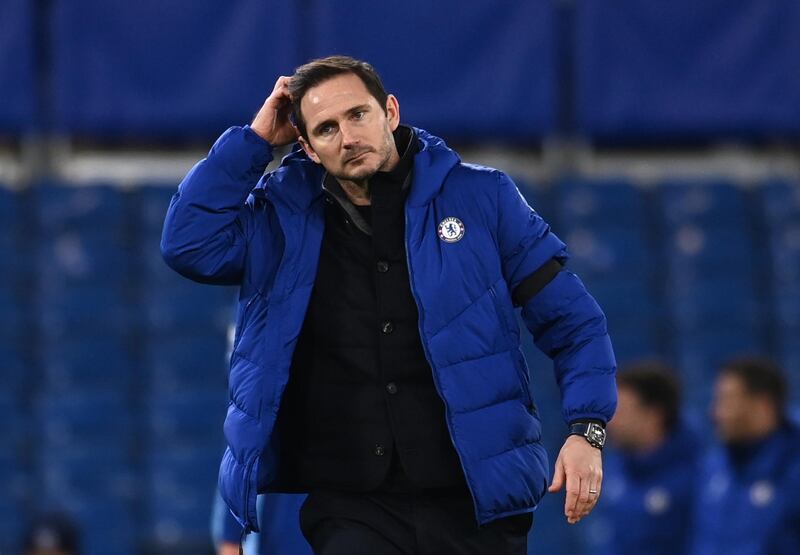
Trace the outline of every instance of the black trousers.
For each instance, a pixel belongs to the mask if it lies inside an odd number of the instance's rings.
[[[326,491],[315,491],[310,493],[300,511],[300,524],[302,532],[316,555],[465,555],[469,554],[512,555],[527,555],[527,536],[533,521],[533,513],[526,513],[497,520],[480,527],[476,523],[471,496],[468,492],[423,494],[389,493],[349,493]]]

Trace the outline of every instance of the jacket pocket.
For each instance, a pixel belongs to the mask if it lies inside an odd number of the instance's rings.
[[[238,311],[233,345],[233,351],[236,351],[243,332],[248,322],[248,316],[253,306],[261,296],[257,291],[255,291],[245,305]]]
[[[530,413],[538,417],[538,410],[530,390],[530,376],[528,367],[523,354],[518,348],[513,352],[514,364],[527,407]]]
[[[492,285],[489,290],[489,294],[494,306],[495,311],[502,336],[506,348],[510,349],[516,346],[512,340],[511,328],[510,323],[506,314],[506,310],[503,306],[503,302],[498,293],[495,285]]]

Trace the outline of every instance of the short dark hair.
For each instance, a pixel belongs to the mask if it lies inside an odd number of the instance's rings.
[[[657,359],[639,361],[626,366],[617,373],[617,385],[627,387],[634,391],[644,405],[656,408],[662,413],[666,430],[671,431],[679,421],[681,400],[681,389],[680,382],[672,368]]]
[[[378,103],[386,113],[386,102],[388,97],[377,71],[368,63],[348,56],[336,55],[323,58],[316,59],[298,67],[289,82],[289,92],[292,98],[292,106],[294,122],[303,137],[308,140],[307,129],[300,108],[302,99],[309,89],[329,79],[342,74],[351,73],[359,77],[369,92],[378,102]]]
[[[736,358],[729,361],[721,367],[720,375],[727,375],[734,376],[740,379],[749,394],[765,396],[772,402],[778,414],[783,416],[787,398],[787,384],[783,373],[779,366],[770,359],[763,357],[750,356]]]

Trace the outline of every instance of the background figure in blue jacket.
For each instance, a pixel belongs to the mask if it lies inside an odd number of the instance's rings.
[[[297,494],[265,494],[258,497],[259,514],[262,520],[260,533],[248,535],[244,551],[245,555],[311,555],[311,548],[300,532],[298,515],[305,496]],[[216,496],[212,518],[212,535],[217,551],[217,555],[238,555],[242,533],[242,527],[230,512],[220,496]]]
[[[230,402],[224,426],[228,446],[221,462],[219,484],[222,497],[246,531],[258,531],[257,494],[263,492],[309,492],[300,514],[302,531],[316,553],[479,552],[524,554],[533,512],[547,489],[549,470],[514,311],[518,307],[539,348],[552,357],[570,432],[556,462],[551,492],[566,486],[565,516],[573,524],[591,512],[601,491],[603,428],[616,407],[615,362],[602,311],[575,275],[563,269],[567,249],[501,171],[464,163],[439,137],[400,123],[399,101],[387,92],[370,64],[336,55],[301,66],[292,77],[281,77],[250,126],[230,128],[185,178],[169,206],[160,248],[167,263],[182,275],[201,282],[240,285],[240,301],[229,382]],[[276,171],[263,175],[275,146],[298,143]]]
[[[693,527],[696,535],[692,553],[696,555],[778,555],[800,553],[800,432],[785,416],[786,386],[781,370],[768,360],[754,359],[738,359],[730,362],[723,367],[716,382],[713,403],[713,418],[721,444],[710,452],[703,464]]]
[[[691,512],[696,485],[695,481],[702,450],[698,435],[683,422],[680,416],[681,394],[679,382],[671,369],[658,361],[647,361],[632,365],[617,374],[618,408],[609,425],[609,439],[612,449],[607,450],[605,464],[605,494],[597,508],[598,515],[586,530],[590,552],[607,555],[676,555],[686,553],[690,536]]]

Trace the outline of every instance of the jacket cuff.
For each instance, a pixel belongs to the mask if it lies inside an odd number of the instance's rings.
[[[230,176],[236,179],[245,179],[249,182],[260,177],[273,157],[273,147],[256,133],[248,126],[241,127],[235,126],[225,131],[217,140],[209,152],[208,159],[220,167]]]

